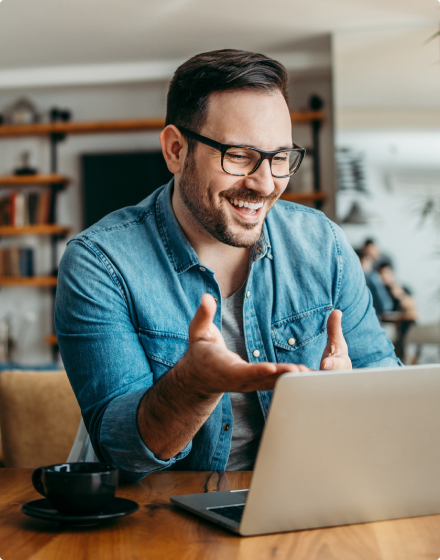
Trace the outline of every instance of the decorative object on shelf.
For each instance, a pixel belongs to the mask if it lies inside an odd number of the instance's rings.
[[[5,123],[12,124],[30,124],[39,122],[40,116],[34,104],[28,99],[24,98],[19,98],[13,105],[6,109],[4,116]]]
[[[345,217],[342,221],[343,224],[364,225],[368,224],[370,220],[363,210],[358,201],[354,201],[349,211]]]
[[[318,95],[314,94],[310,96],[309,101],[309,106],[312,111],[321,111],[324,105],[323,99]]]
[[[30,161],[30,155],[31,155],[29,151],[25,151],[20,155],[21,161],[22,162],[21,167],[15,169],[14,172],[15,175],[33,175],[37,174],[37,169],[33,168],[29,165]]]
[[[59,121],[64,122],[68,122],[71,120],[72,114],[70,110],[66,109],[60,109],[56,107],[52,107],[54,108],[50,109],[49,114],[50,122],[57,122]]]
[[[353,190],[365,194],[370,194],[366,187],[365,159],[363,154],[346,147],[336,149],[337,178],[338,182],[338,189],[341,191]]]

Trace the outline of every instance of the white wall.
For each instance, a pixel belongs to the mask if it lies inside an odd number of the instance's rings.
[[[336,144],[340,147],[350,147],[363,153],[366,159],[367,187],[371,193],[370,197],[341,192],[337,195],[337,209],[340,220],[345,216],[354,198],[360,201],[365,212],[371,215],[371,223],[365,226],[349,225],[342,226],[350,242],[356,247],[362,244],[366,237],[373,237],[384,251],[393,258],[398,279],[413,290],[417,301],[420,319],[420,323],[437,322],[440,318],[440,255],[439,251],[440,223],[428,223],[421,227],[419,209],[425,198],[426,189],[416,185],[412,191],[395,189],[391,191],[387,186],[386,176],[390,171],[405,172],[423,176],[427,171],[440,174],[440,131],[418,130],[339,130],[336,135]],[[437,188],[433,188],[432,192],[437,192],[440,199],[440,180]]]

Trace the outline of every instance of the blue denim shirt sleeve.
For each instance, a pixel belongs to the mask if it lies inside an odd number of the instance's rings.
[[[150,472],[167,468],[188,454],[191,448],[191,442],[175,457],[166,461],[159,460],[147,447],[140,436],[137,424],[137,412],[141,399],[153,382],[151,368],[131,319],[126,298],[119,275],[105,255],[88,239],[70,241],[60,264],[55,310],[55,325],[62,358],[70,381],[81,408],[82,414],[95,451],[99,458],[120,468],[122,477],[128,480],[139,480]]]
[[[370,291],[367,287],[364,274],[359,259],[340,228],[332,223],[335,233],[340,262],[340,277],[337,281],[339,288],[335,308],[343,311],[342,324],[343,333],[349,349],[349,354],[354,368],[379,367],[395,367],[403,364],[395,355],[393,345],[380,325],[372,303],[372,297]]]

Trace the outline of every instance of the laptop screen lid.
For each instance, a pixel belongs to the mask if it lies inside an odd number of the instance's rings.
[[[283,376],[278,380],[258,454],[250,489],[239,530],[242,535],[259,534],[440,513],[440,365],[429,365],[400,368],[383,368],[333,372],[292,373]]]

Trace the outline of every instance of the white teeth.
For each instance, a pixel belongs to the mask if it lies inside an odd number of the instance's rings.
[[[245,201],[238,199],[229,199],[232,204],[239,207],[244,207],[249,208],[252,210],[257,210],[263,206],[263,202],[255,203]]]

